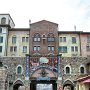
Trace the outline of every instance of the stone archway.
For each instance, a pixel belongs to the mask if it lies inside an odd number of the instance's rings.
[[[63,87],[64,90],[74,90],[74,86],[72,82],[69,80],[68,80],[64,82]]]
[[[57,75],[51,70],[48,68],[43,67],[39,68],[33,72],[30,78],[31,81],[30,86],[30,90],[57,90],[57,82],[56,84],[57,79]]]
[[[24,86],[23,82],[21,80],[17,80],[14,84],[13,86],[13,90],[18,90],[20,86]]]

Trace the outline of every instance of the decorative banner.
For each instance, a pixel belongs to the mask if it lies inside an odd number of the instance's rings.
[[[58,76],[61,76],[61,71],[60,73],[61,70],[60,69],[61,59],[61,55],[56,56],[58,57]]]
[[[45,66],[46,64],[46,69],[48,67],[49,68],[56,73],[58,73],[58,66],[57,63],[58,63],[57,59],[58,61],[57,56],[53,56],[52,58],[52,56],[46,57],[41,57],[37,56],[39,57],[30,57],[30,63],[29,61],[30,65],[30,74],[31,74],[37,69],[43,66],[41,65],[44,65]]]
[[[30,59],[29,55],[26,55],[26,77],[29,77],[29,59]]]

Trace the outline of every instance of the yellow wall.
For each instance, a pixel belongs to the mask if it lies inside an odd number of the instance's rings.
[[[8,42],[8,56],[25,56],[25,54],[29,54],[29,42],[22,42],[22,37],[29,37],[29,31],[9,31]],[[17,52],[10,52],[10,46],[17,46]],[[16,36],[17,40],[16,38],[16,44],[12,44],[12,37],[15,36]],[[23,53],[23,46],[27,46],[27,53]]]
[[[59,46],[67,46],[67,53],[60,53],[59,51],[59,54],[62,54],[63,57],[70,57],[74,54],[77,56],[80,56],[80,44],[79,35],[77,34],[70,34],[66,33],[68,34],[59,34]],[[78,52],[71,52],[71,46],[78,46]],[[66,37],[66,42],[60,42],[60,37]],[[76,39],[77,43],[73,44],[72,43],[72,37],[76,37]],[[76,54],[77,54],[78,55],[76,55]]]
[[[76,84],[76,90],[89,90],[90,86],[90,83],[85,83],[87,84],[78,83],[80,84]]]

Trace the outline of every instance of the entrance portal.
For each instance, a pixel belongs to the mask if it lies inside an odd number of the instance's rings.
[[[24,86],[23,82],[19,80],[18,80],[14,83],[13,88],[13,90],[18,90],[20,86]]]
[[[56,84],[57,78],[57,73],[53,72],[50,68],[43,66],[42,66],[38,68],[31,74],[30,79],[31,81],[30,86],[30,90],[57,90],[57,82]]]
[[[65,89],[63,90],[74,90],[74,86],[72,82],[70,80],[66,80],[68,81],[64,82],[63,88]]]
[[[16,84],[15,86],[14,84],[13,90],[18,90],[19,87],[23,85],[21,84]]]
[[[39,80],[41,81],[32,80],[30,84],[30,90],[57,90],[57,84],[55,80],[45,81],[47,80]]]

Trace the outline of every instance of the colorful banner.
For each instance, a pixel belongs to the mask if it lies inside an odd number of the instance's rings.
[[[56,56],[58,57],[58,76],[61,76],[61,71],[60,67],[61,61],[61,55]]]
[[[57,61],[57,57],[56,56],[55,57],[30,57],[30,74],[32,74],[34,70],[34,71],[39,68],[43,65],[45,66],[46,65],[46,68],[48,68],[55,72],[55,73],[58,73],[58,70],[57,70],[58,69],[58,65],[57,62],[59,62]],[[41,59],[43,59],[42,61]],[[47,62],[47,61],[49,61]],[[46,58],[46,59],[45,59]],[[44,61],[45,60],[45,61]],[[44,63],[44,64],[43,64]]]
[[[28,55],[26,55],[26,77],[29,77],[29,70],[30,66],[29,68],[29,62],[30,56]]]

